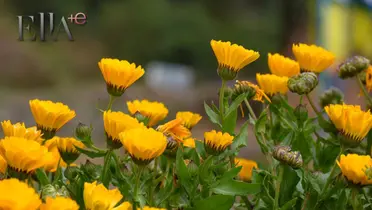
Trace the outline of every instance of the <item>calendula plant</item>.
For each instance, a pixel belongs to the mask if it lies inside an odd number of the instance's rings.
[[[211,47],[218,61],[217,74],[221,77],[222,85],[218,90],[218,103],[204,102],[205,111],[214,129],[204,133],[204,140],[193,137],[192,130],[203,116],[187,111],[178,112],[173,120],[163,122],[168,114],[168,108],[161,102],[142,100],[126,101],[128,112],[112,109],[112,104],[123,95],[130,86],[146,73],[142,67],[127,61],[104,58],[98,64],[106,84],[109,99],[108,108],[96,111],[102,115],[105,137],[92,140],[92,127],[78,123],[73,136],[58,136],[58,130],[76,116],[75,112],[66,105],[46,100],[33,99],[29,103],[36,123],[34,127],[27,127],[21,122],[13,123],[8,120],[1,123],[5,136],[0,142],[0,209],[13,210],[125,210],[132,209],[153,210],[157,209],[214,210],[244,209],[253,210],[281,210],[292,209],[305,210],[328,209],[371,209],[372,159],[370,155],[372,147],[372,115],[369,110],[372,105],[372,100],[368,93],[372,88],[372,69],[368,59],[360,56],[352,57],[339,66],[339,78],[344,79],[355,79],[359,85],[362,95],[366,98],[367,108],[363,110],[360,106],[345,104],[342,92],[335,88],[326,90],[315,103],[310,95],[317,87],[319,75],[334,63],[335,58],[332,53],[316,45],[296,44],[292,46],[296,61],[278,54],[268,54],[268,64],[271,74],[256,74],[257,85],[250,81],[236,80],[239,71],[259,58],[259,53],[229,42],[211,40]],[[265,158],[262,163],[238,157],[241,149],[248,146],[248,139],[255,137]],[[263,108],[257,115],[250,105],[253,100],[263,104]],[[287,92],[292,92],[298,99],[294,107],[288,104]],[[240,112],[246,120],[240,127],[236,122]],[[92,142],[106,141],[106,147],[100,149]],[[87,159],[85,163],[78,165],[77,160],[81,155]],[[234,80],[235,84],[228,88],[227,82]],[[247,108],[249,114],[244,116],[243,107]],[[251,124],[254,135],[248,135]],[[309,109],[313,110],[315,116],[310,116]]]

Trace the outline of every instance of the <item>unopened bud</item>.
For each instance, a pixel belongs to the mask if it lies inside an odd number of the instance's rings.
[[[64,176],[69,180],[74,180],[79,174],[79,168],[77,167],[72,166],[68,166],[65,170],[64,172]]]
[[[303,164],[303,160],[301,155],[299,151],[291,151],[291,148],[288,146],[278,146],[274,148],[273,156],[274,158],[284,164],[286,164],[290,166],[294,169],[296,169],[300,168]]]
[[[237,82],[234,87],[232,91],[232,100],[234,100],[240,95],[244,93],[247,93],[247,100],[249,100],[255,96],[256,92],[256,90],[251,86],[247,83],[243,81],[237,81]]]
[[[47,197],[51,197],[54,198],[58,196],[59,197],[69,197],[69,194],[67,189],[63,186],[60,189],[58,186],[54,186],[50,184],[48,184],[43,187],[41,191],[41,197],[44,201]]]
[[[101,167],[100,165],[97,165],[88,160],[85,161],[87,162],[83,165],[81,165],[81,169],[85,172],[85,174],[90,176],[91,178],[95,180],[99,178],[101,173],[102,168]]]
[[[90,141],[91,139],[92,128],[82,123],[79,123],[75,130],[75,134],[78,139],[85,142],[86,141]]]
[[[198,175],[198,170],[199,170],[198,166],[194,163],[195,162],[191,160],[187,166],[189,172],[192,177],[194,177]]]
[[[338,89],[333,87],[323,92],[320,97],[320,102],[321,107],[323,107],[327,106],[331,104],[342,104],[343,102],[344,96],[342,92]]]
[[[227,99],[231,97],[232,93],[233,90],[229,87],[225,87],[224,90],[224,98]],[[219,88],[218,95],[220,94],[220,90]]]
[[[353,56],[345,61],[344,63],[340,65],[339,70],[339,76],[341,79],[345,79],[350,78],[355,76],[364,70],[367,69],[370,63],[370,61],[366,58],[362,56]]]
[[[294,113],[295,115],[298,123],[304,123],[308,118],[308,111],[306,107],[306,105],[300,104],[295,108]]]
[[[310,93],[318,84],[318,79],[316,74],[312,72],[305,72],[298,75],[292,77],[288,79],[287,85],[290,91],[297,94],[302,95]]]

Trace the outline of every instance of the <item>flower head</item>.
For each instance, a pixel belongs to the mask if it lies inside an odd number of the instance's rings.
[[[104,126],[107,137],[107,141],[108,145],[110,145],[114,148],[120,148],[122,145],[119,138],[119,134],[126,131],[134,128],[143,127],[143,124],[140,124],[138,120],[122,112],[117,112],[105,111],[103,115],[104,122]]]
[[[273,95],[277,93],[286,94],[288,91],[287,83],[288,79],[288,77],[282,77],[271,74],[256,74],[256,79],[260,87],[265,93],[269,95]]]
[[[163,133],[164,133],[164,135],[168,136],[168,135],[172,137],[179,142],[181,142],[185,139],[184,138],[190,137],[191,133],[184,125],[183,127],[183,120],[179,119],[181,118],[177,118],[168,122],[163,125],[158,126],[157,130]]]
[[[53,138],[45,142],[44,146],[47,147],[49,152],[52,153],[53,157],[45,166],[44,169],[49,172],[54,172],[57,170],[58,166],[61,167],[65,168],[67,167],[67,163],[61,158],[61,155],[57,146],[57,140],[60,138],[56,137],[58,138]],[[70,166],[73,166],[75,164],[70,164]]]
[[[125,209],[120,207],[122,206],[128,206],[128,203],[126,202],[115,208],[114,208],[123,197],[119,190],[117,188],[110,190],[106,189],[103,184],[99,184],[98,185],[96,181],[92,183],[84,183],[84,191],[83,193],[84,201],[86,209],[92,210],[99,209],[107,209],[112,210],[121,209]]]
[[[247,65],[251,63],[259,58],[259,53],[252,50],[248,50],[241,46],[236,44],[231,44],[231,42],[227,42],[211,40],[210,44],[213,50],[218,62],[219,67],[218,68],[218,72],[219,76],[225,80],[233,80],[236,76],[238,71],[239,71]]]
[[[333,64],[335,58],[334,54],[318,46],[314,45],[307,45],[301,43],[297,45],[293,43],[292,50],[297,60],[300,65],[302,71],[310,71],[316,73],[320,73],[326,69]]]
[[[232,144],[234,137],[227,133],[217,132],[214,130],[212,130],[212,131],[204,133],[204,144],[207,152],[213,155],[216,155],[224,151],[228,146]]]
[[[340,161],[337,161],[337,163],[340,168],[342,173],[347,179],[355,184],[359,184],[363,185],[372,184],[372,179],[369,179],[366,173],[367,169],[372,167],[372,161],[371,156],[367,155],[347,154],[349,155],[341,155],[340,157]]]
[[[21,137],[27,139],[36,141],[40,143],[42,142],[42,137],[41,139],[42,134],[41,131],[37,130],[37,128],[35,127],[26,128],[24,123],[19,123],[12,124],[10,120],[5,121],[1,122],[1,124],[4,134],[4,136],[10,136]]]
[[[300,73],[300,68],[299,63],[295,61],[289,58],[288,58],[276,53],[272,55],[269,52],[268,57],[268,65],[272,74],[279,76],[286,77],[291,77],[296,75]]]
[[[236,166],[242,166],[242,168],[240,172],[239,171],[239,176],[241,180],[247,181],[251,181],[253,170],[254,169],[258,169],[257,163],[254,161],[241,158],[235,158],[235,162]]]
[[[132,101],[128,101],[127,104],[128,110],[132,116],[138,113],[148,119],[148,126],[151,127],[155,125],[160,121],[164,119],[168,114],[168,110],[164,104],[159,102],[151,102],[147,100],[141,100],[143,101],[136,100]]]
[[[348,105],[332,104],[324,108],[330,119],[338,130],[344,135],[349,138],[353,142],[358,143],[362,141],[368,133],[372,127],[372,114],[368,111],[366,112],[361,110],[360,106]]]
[[[58,149],[59,152],[63,160],[64,161],[68,164],[70,164],[76,160],[79,157],[80,153],[75,147],[84,148],[85,146],[81,141],[77,140],[74,138],[68,137],[64,138],[60,137],[55,137],[51,140],[54,140]]]
[[[44,101],[36,99],[34,100],[30,100],[29,102],[31,110],[37,125],[38,129],[42,130],[45,139],[48,139],[54,136],[55,132],[61,128],[65,124],[76,116],[75,111],[72,110],[67,106],[59,102],[56,103],[51,101]]]
[[[28,173],[33,171],[37,169],[37,168],[41,168],[48,164],[53,157],[52,153],[48,152],[48,150],[45,146],[41,146],[40,144],[35,141],[31,141],[23,138],[15,137],[6,137],[0,141],[0,155],[2,155],[6,161],[9,167],[16,171]]]
[[[36,191],[31,187],[29,185],[14,178],[9,179],[5,179],[0,181],[0,209],[8,210],[12,209],[17,210],[37,210],[41,204],[41,201]]]
[[[344,95],[341,90],[333,87],[325,91],[321,94],[320,99],[319,97],[321,107],[324,107],[331,104],[341,104],[343,103]]]
[[[248,81],[242,81],[236,80],[236,83],[233,92],[233,96],[231,97],[235,98],[241,94],[245,92],[250,92],[252,93],[248,95],[248,101],[252,97],[253,100],[263,102],[263,98],[264,98],[270,102],[271,102],[270,98],[266,95],[264,91],[258,86]]]
[[[191,130],[202,118],[202,116],[196,113],[188,112],[177,112],[176,117],[176,119],[180,119],[182,120],[182,124],[187,128]]]
[[[107,85],[107,89],[110,94],[114,96],[121,96],[127,88],[144,75],[145,71],[140,65],[138,66],[134,63],[130,63],[126,60],[122,60],[106,58],[102,58],[98,64],[105,81]]]
[[[161,155],[164,151],[166,149],[167,143],[166,137],[162,133],[155,130],[151,128],[147,128],[143,127],[144,128],[138,128],[129,130],[125,132],[120,133],[120,139],[127,152],[131,155],[133,161],[138,164],[147,164],[157,157]]]
[[[48,197],[46,198],[46,202],[40,206],[40,210],[78,210],[79,208],[78,204],[73,200],[69,198],[59,197],[54,198]]]
[[[183,141],[183,146],[191,148],[195,148],[196,144],[195,146],[195,139],[191,137],[187,138]]]

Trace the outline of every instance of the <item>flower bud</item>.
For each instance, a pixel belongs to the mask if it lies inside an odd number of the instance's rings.
[[[311,72],[305,72],[298,75],[289,78],[287,84],[290,91],[297,94],[302,95],[310,93],[318,84],[318,79],[316,74]]]
[[[69,166],[65,169],[64,174],[64,176],[69,180],[74,180],[79,174],[79,168],[77,167],[71,166],[73,167]]]
[[[320,97],[320,103],[321,107],[323,107],[327,106],[331,104],[342,104],[343,102],[344,95],[343,94],[339,89],[333,87],[329,89],[323,92],[323,93]]]
[[[340,65],[339,70],[339,76],[341,79],[345,79],[350,78],[355,76],[364,70],[367,69],[370,63],[370,62],[367,58],[360,56],[353,56],[345,61],[344,63]]]
[[[187,165],[188,170],[191,176],[194,177],[198,175],[199,168],[198,167],[194,162],[194,161],[191,160]]]
[[[232,94],[233,90],[229,87],[225,87],[224,90],[224,98],[230,98]],[[219,88],[218,95],[220,94],[220,90]]]
[[[290,166],[294,169],[296,169],[300,168],[303,164],[303,160],[301,155],[299,151],[291,151],[291,148],[288,146],[278,146],[274,148],[273,156],[274,158],[279,161]]]
[[[236,78],[238,72],[236,71],[230,70],[229,68],[223,67],[222,66],[217,69],[217,71],[218,75],[222,78],[221,79],[226,81],[233,80]]]
[[[294,113],[297,119],[297,122],[301,124],[305,122],[308,118],[308,111],[306,107],[306,105],[300,104],[295,108]]]
[[[100,177],[101,173],[99,172],[101,172],[100,165],[97,165],[88,160],[85,161],[87,162],[83,165],[81,165],[81,169],[83,170],[85,174],[89,176],[93,179],[96,180]]]
[[[255,96],[256,92],[256,90],[251,86],[247,84],[249,83],[245,83],[243,82],[237,81],[237,82],[232,90],[232,100],[234,100],[240,95],[244,93],[248,93],[247,98],[247,100],[249,100]]]
[[[58,186],[54,186],[50,184],[48,184],[43,187],[41,191],[41,197],[44,201],[47,197],[51,197],[54,198],[58,196],[59,197],[69,197],[69,194],[67,189],[63,186],[60,189]]]
[[[92,128],[82,123],[79,123],[75,130],[75,134],[77,138],[83,141],[90,141],[91,139]]]

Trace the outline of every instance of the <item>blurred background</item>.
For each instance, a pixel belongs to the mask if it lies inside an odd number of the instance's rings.
[[[187,0],[153,0],[149,1],[133,0],[79,0],[49,1],[0,0],[0,98],[0,120],[23,121],[28,126],[35,125],[29,108],[28,101],[35,98],[59,101],[68,105],[77,112],[77,117],[60,131],[59,136],[72,136],[74,127],[80,122],[94,125],[94,139],[99,145],[104,146],[104,138],[102,117],[97,108],[106,108],[108,99],[103,78],[97,65],[98,61],[104,57],[118,58],[142,65],[146,72],[143,78],[129,88],[125,95],[115,102],[114,110],[126,110],[125,100],[143,99],[156,100],[165,103],[170,111],[168,119],[174,118],[177,111],[192,111],[204,115],[203,119],[193,130],[193,136],[199,139],[203,138],[203,132],[215,128],[208,121],[204,113],[203,102],[217,101],[217,94],[220,82],[216,72],[217,63],[210,46],[210,39],[230,41],[260,52],[261,57],[239,73],[239,79],[255,81],[255,73],[269,73],[267,65],[267,53],[280,53],[293,58],[291,51],[292,43],[300,42],[320,45],[336,54],[338,60],[334,66],[321,75],[321,84],[311,96],[315,97],[326,88],[335,86],[345,91],[347,103],[363,103],[362,99],[355,97],[359,92],[354,81],[340,81],[336,76],[337,65],[350,55],[361,54],[372,59],[372,0]],[[55,12],[57,24],[60,17],[81,12],[87,14],[88,24],[78,26],[68,23],[75,40],[71,43],[63,31],[58,35],[58,41],[48,40],[44,42],[18,41],[18,28],[17,15],[35,15],[39,12]],[[247,158],[258,160],[262,158],[253,135],[249,139],[249,146],[240,154]],[[295,105],[299,99],[291,94],[289,100]]]

